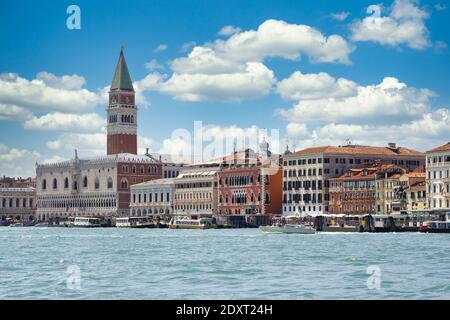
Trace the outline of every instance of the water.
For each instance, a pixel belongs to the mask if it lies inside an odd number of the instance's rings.
[[[450,299],[450,235],[409,233],[389,234],[353,234],[325,233],[310,235],[265,234],[257,229],[199,230],[135,229],[17,228],[0,227],[0,299]],[[369,265],[380,269],[380,286],[368,288],[367,281],[370,276],[367,272]],[[65,272],[76,269],[80,270],[79,287],[66,280],[75,276]]]

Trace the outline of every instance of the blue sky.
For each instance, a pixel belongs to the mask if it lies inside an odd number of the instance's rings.
[[[130,72],[139,92],[139,143],[142,151],[147,145],[153,152],[169,153],[184,144],[172,136],[173,129],[180,128],[193,129],[193,121],[199,120],[212,131],[240,137],[254,132],[255,128],[280,129],[280,145],[287,139],[291,149],[324,144],[343,144],[349,138],[353,143],[384,145],[391,141],[422,151],[450,140],[449,91],[450,78],[449,33],[450,10],[446,1],[237,1],[19,1],[0,2],[0,33],[2,41],[0,53],[0,174],[24,176],[33,174],[35,161],[55,161],[70,157],[76,147],[84,157],[104,153],[105,91],[112,78],[121,43],[125,45],[125,54]],[[81,30],[69,30],[66,26],[67,6],[77,4],[81,10]],[[380,16],[372,16],[365,11],[372,4],[380,5]],[[59,97],[49,103],[53,93]]]

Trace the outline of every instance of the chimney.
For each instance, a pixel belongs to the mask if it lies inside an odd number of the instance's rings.
[[[389,144],[388,142],[388,147],[391,149],[396,149],[397,147],[396,148],[396,143],[390,142]]]

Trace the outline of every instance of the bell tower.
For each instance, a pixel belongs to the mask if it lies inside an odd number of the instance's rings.
[[[107,108],[107,155],[125,153],[137,154],[137,113],[138,109],[135,103],[135,93],[130,75],[127,66],[123,52],[124,47],[122,46],[115,72],[109,92],[109,104]]]

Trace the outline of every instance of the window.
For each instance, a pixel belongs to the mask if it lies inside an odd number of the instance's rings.
[[[69,179],[66,177],[64,180],[64,187],[65,189],[69,188]]]
[[[57,189],[57,180],[55,177],[53,180],[53,189]]]
[[[109,177],[107,181],[107,187],[108,189],[112,189],[113,187],[113,181],[111,177]]]
[[[95,182],[95,189],[98,190],[100,186],[98,177],[96,177]]]
[[[42,182],[42,189],[45,190],[47,189],[47,183],[45,178]]]
[[[88,186],[88,180],[87,176],[84,176],[83,181],[83,188],[87,188]]]
[[[122,179],[121,182],[121,189],[128,189],[128,180],[126,179]]]

